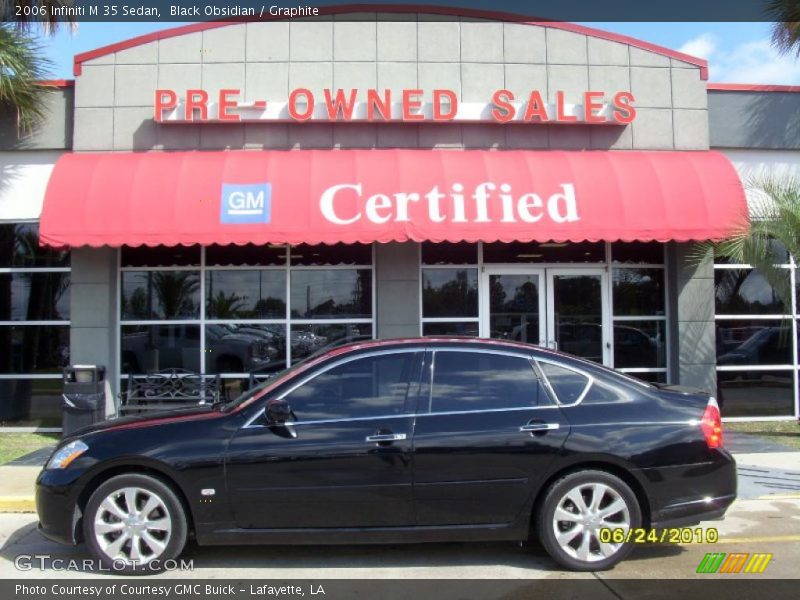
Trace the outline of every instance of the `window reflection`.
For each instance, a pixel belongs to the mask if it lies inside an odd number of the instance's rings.
[[[723,417],[770,416],[788,416],[794,414],[793,382],[793,371],[760,371],[754,370],[743,372],[728,372],[722,371],[717,373],[718,385],[717,398]]]
[[[0,321],[68,320],[70,316],[70,274],[66,272],[27,272],[21,273],[0,274]]]
[[[424,269],[422,273],[422,288],[423,317],[478,317],[478,269],[455,269]]]
[[[341,364],[321,374],[292,392],[285,398],[299,421],[356,418],[400,414],[404,412],[407,389],[416,353],[410,352],[367,357]]]
[[[760,273],[752,269],[715,269],[716,309],[716,314],[736,314],[740,315],[757,314],[784,314],[784,306],[773,289]],[[789,270],[784,272],[789,278]]]
[[[285,369],[286,355],[286,325],[260,324],[208,324],[206,328],[205,350],[204,354],[206,373],[269,373]]]
[[[351,342],[362,342],[372,339],[372,326],[368,323],[351,324],[299,325],[292,325],[290,338],[291,348],[291,362],[294,363],[316,353],[320,353]]]
[[[15,378],[13,379],[0,379],[0,426],[35,427],[60,427],[62,419],[61,403],[62,383],[60,378],[52,379],[37,379]]]
[[[717,364],[721,366],[740,365],[779,365],[792,363],[792,329],[789,323],[779,320],[716,320]]]
[[[147,326],[121,326],[121,356],[123,373],[143,374],[168,369],[178,368],[200,373],[200,325],[149,325]]]
[[[475,352],[458,352],[436,351],[434,358],[433,378],[431,398],[431,412],[479,410],[536,406],[548,401],[541,387],[530,362],[525,358],[495,354]]]
[[[11,224],[0,224],[0,268],[69,267],[69,251],[50,249],[39,245],[39,226],[35,223],[15,223]]]
[[[372,309],[372,271],[367,269],[339,269],[337,270],[304,270],[291,272],[291,316],[297,318],[370,318]]]
[[[59,373],[61,369],[69,364],[70,349],[69,342],[69,326],[37,325],[15,325],[13,326],[0,326],[0,373],[7,374],[24,374]]]
[[[619,321],[614,323],[614,368],[662,368],[666,366],[666,321]]]
[[[422,330],[424,336],[464,336],[477,337],[479,334],[479,326],[477,322],[472,322],[458,321],[456,322],[431,322],[423,323]]]
[[[372,246],[368,244],[350,244],[338,243],[330,245],[323,244],[315,245],[301,244],[290,248],[290,261],[293,266],[315,266],[338,265],[372,265]]]
[[[614,314],[620,316],[657,316],[664,315],[664,269],[616,268],[613,272],[613,298]]]
[[[445,242],[439,243],[427,242],[423,242],[421,246],[421,261],[423,265],[452,264],[477,264],[478,260],[478,244],[466,242],[453,243]]]
[[[199,273],[195,271],[128,271],[122,273],[121,315],[123,320],[180,319],[195,318],[199,317],[200,287]]]
[[[286,318],[286,273],[282,270],[231,270],[229,271],[207,271],[206,276],[206,316],[213,319],[274,318]]]
[[[133,247],[122,246],[120,253],[121,267],[161,267],[184,266],[196,266],[200,264],[201,255],[200,246],[161,246],[149,247],[145,246]]]

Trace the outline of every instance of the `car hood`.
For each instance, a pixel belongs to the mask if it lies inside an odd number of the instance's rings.
[[[207,405],[202,407],[190,408],[182,408],[154,411],[144,414],[128,416],[105,420],[80,429],[71,434],[69,438],[77,438],[90,434],[122,428],[137,427],[147,427],[152,426],[221,416],[223,414]]]

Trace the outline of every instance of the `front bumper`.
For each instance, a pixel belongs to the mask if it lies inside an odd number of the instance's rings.
[[[39,518],[38,530],[48,539],[62,544],[75,545],[82,541],[82,536],[80,528],[81,515],[78,504],[72,476],[60,470],[43,470],[37,478],[35,497],[37,511]]]

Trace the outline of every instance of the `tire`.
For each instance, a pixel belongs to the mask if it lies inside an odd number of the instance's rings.
[[[91,552],[103,568],[118,574],[142,574],[158,572],[164,568],[164,562],[176,558],[182,551],[185,545],[188,531],[187,518],[183,505],[171,487],[156,477],[138,474],[124,474],[113,477],[99,486],[90,497],[83,515],[84,538]],[[136,507],[132,516],[128,505],[131,501]],[[138,550],[134,549],[133,542],[138,542]]]
[[[568,474],[554,482],[548,489],[535,517],[535,527],[542,545],[548,553],[559,565],[574,571],[599,571],[609,569],[629,555],[635,546],[631,543],[601,543],[599,539],[602,528],[630,530],[640,527],[642,522],[641,508],[635,494],[627,484],[619,478],[607,472],[596,470],[583,470]],[[557,509],[560,516],[568,516],[563,520],[555,518]],[[595,496],[599,497],[599,504],[595,505]]]

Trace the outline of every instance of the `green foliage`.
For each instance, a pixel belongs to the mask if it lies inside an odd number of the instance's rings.
[[[772,32],[772,43],[779,51],[785,54],[794,54],[800,57],[800,0],[769,0],[766,4],[766,13],[769,21],[773,21]]]
[[[0,108],[16,110],[20,129],[25,132],[30,132],[45,115],[45,96],[51,89],[39,85],[38,81],[46,78],[51,67],[51,62],[45,57],[41,48],[28,33],[7,25],[0,25]]]
[[[733,263],[749,264],[756,268],[773,288],[778,298],[789,308],[792,304],[792,292],[787,271],[777,266],[776,262],[783,262],[777,248],[782,245],[791,256],[800,258],[800,179],[788,176],[755,176],[746,181],[746,186],[751,192],[749,225],[746,221],[730,238],[720,242],[699,244],[692,261],[698,263],[707,260],[712,253]]]

